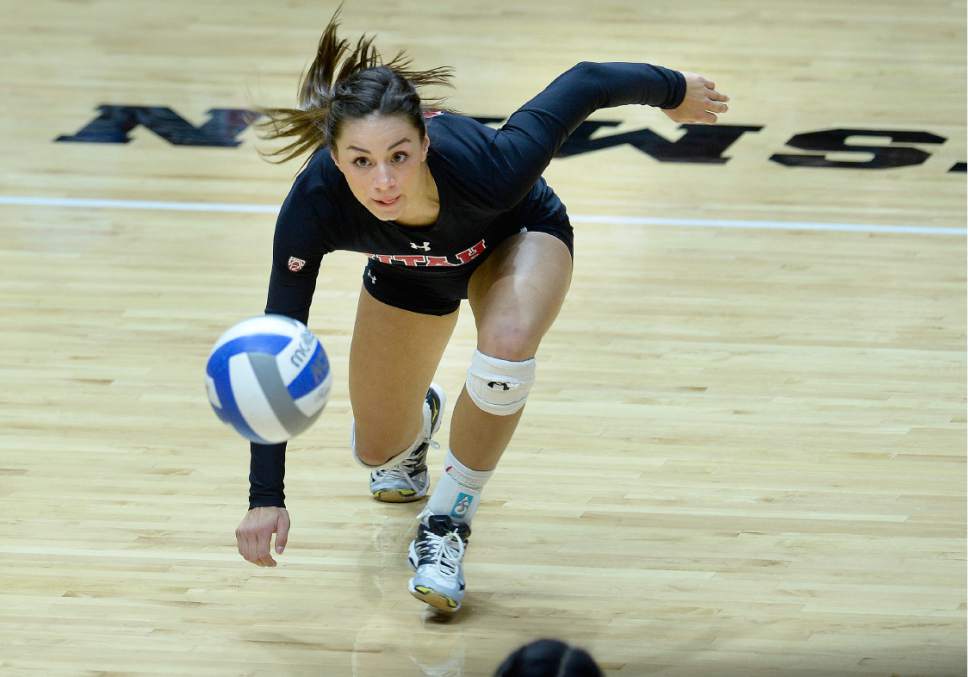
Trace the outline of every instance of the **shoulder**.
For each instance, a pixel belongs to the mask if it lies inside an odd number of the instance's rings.
[[[454,113],[439,113],[428,119],[427,124],[428,133],[431,139],[431,144],[440,152],[446,156],[459,156],[464,154],[472,158],[485,154],[497,131],[480,122],[474,118]]]
[[[314,152],[295,178],[282,206],[281,213],[291,212],[303,217],[314,214],[321,224],[338,220],[344,202],[352,196],[342,174],[336,166],[330,154],[329,149],[324,147]]]
[[[318,240],[326,250],[334,248],[338,236],[336,232],[340,219],[341,184],[344,180],[332,159],[327,148],[321,148],[314,153],[295,178],[287,195],[280,208],[277,221],[277,235],[287,234],[300,239]]]
[[[314,206],[320,209],[325,209],[334,207],[338,201],[339,185],[342,180],[342,176],[332,159],[328,148],[321,148],[312,155],[296,176],[285,202],[299,202]]]
[[[471,117],[448,113],[444,113],[428,121],[433,172],[436,180],[443,180],[468,202],[486,209],[501,210],[510,206],[503,183],[505,160],[501,154],[498,142],[499,131],[490,127]]]

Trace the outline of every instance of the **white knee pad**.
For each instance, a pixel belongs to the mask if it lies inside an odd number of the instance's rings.
[[[535,358],[522,361],[510,361],[494,358],[475,350],[468,373],[466,384],[467,392],[475,404],[484,411],[496,415],[502,416],[514,414],[524,406],[535,379]]]

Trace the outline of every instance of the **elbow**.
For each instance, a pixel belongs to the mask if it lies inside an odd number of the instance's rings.
[[[606,84],[609,80],[608,68],[607,64],[587,61],[583,61],[578,63],[565,74],[569,82],[576,93],[580,93],[586,96],[588,100],[594,102],[595,109],[607,106],[608,96]]]
[[[578,75],[586,77],[592,77],[600,70],[601,64],[595,62],[583,61],[578,63],[569,70]]]
[[[602,83],[609,81],[608,64],[587,61],[583,61],[578,63],[569,70],[567,74],[578,87],[591,87],[593,92],[600,92]]]

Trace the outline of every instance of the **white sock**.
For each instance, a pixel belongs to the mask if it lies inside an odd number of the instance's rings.
[[[450,449],[445,457],[444,470],[427,504],[426,512],[437,515],[447,515],[456,521],[469,524],[477,510],[483,488],[494,471],[477,471],[467,468],[454,455]]]

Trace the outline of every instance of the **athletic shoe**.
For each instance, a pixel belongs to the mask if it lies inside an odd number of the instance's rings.
[[[379,501],[397,503],[416,501],[426,496],[430,481],[426,460],[428,449],[432,446],[437,446],[431,437],[439,430],[446,399],[444,392],[437,384],[432,383],[426,395],[425,401],[431,412],[431,431],[413,452],[396,465],[386,469],[370,472],[370,490],[373,497]]]
[[[460,609],[465,590],[462,562],[470,534],[470,525],[453,521],[448,515],[430,515],[426,521],[419,523],[417,537],[410,543],[408,560],[415,573],[409,582],[409,591],[416,598],[445,613],[454,613]]]

